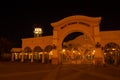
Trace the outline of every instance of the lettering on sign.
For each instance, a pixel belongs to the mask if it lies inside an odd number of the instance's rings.
[[[77,24],[81,24],[86,26],[89,27],[90,25],[86,23],[82,22],[71,22],[69,23],[68,23],[62,26],[61,29],[62,29],[69,25]]]

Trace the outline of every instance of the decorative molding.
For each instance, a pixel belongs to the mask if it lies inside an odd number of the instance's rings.
[[[79,24],[85,25],[85,26],[89,27],[90,25],[84,22],[74,21],[75,22],[70,22],[62,26],[60,29],[62,29],[70,25]]]
[[[95,25],[99,25],[101,20],[101,17],[92,17],[81,15],[72,15],[74,16],[69,16],[63,19],[56,22],[51,23],[52,27],[56,27],[62,25],[60,24],[64,24],[68,22],[75,21],[84,21],[82,22],[83,24],[86,23]]]

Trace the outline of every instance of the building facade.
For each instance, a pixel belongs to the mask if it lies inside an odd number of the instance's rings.
[[[98,64],[96,63],[105,64],[120,64],[120,39],[119,34],[120,36],[120,30],[114,31],[100,31],[100,29],[101,17],[92,17],[80,15],[72,15],[74,16],[70,16],[56,22],[51,23],[51,25],[53,28],[53,35],[49,36],[41,36],[30,38],[23,38],[22,41],[22,48],[18,48],[20,49],[14,48],[11,50],[12,54],[12,61],[31,62],[49,63],[56,64]],[[65,38],[70,34],[75,32],[80,33],[82,33],[82,35],[77,36],[75,39],[65,42],[64,41]]]

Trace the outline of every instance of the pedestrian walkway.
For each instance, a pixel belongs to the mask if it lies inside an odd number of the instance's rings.
[[[118,66],[119,67],[111,66],[101,66],[97,67],[92,65],[86,65],[85,63],[85,65],[67,64],[60,65],[44,64],[24,64],[26,63],[22,64],[13,64],[15,63],[11,64],[12,63],[8,64],[7,63],[5,64],[1,64],[0,62],[0,80],[120,80],[120,76],[119,71],[120,73],[120,67]]]

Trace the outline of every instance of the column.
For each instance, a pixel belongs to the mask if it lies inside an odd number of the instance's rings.
[[[93,63],[98,64],[104,64],[104,55],[102,55],[103,53],[101,49],[102,48],[96,48],[95,51],[94,58],[95,62]]]
[[[53,64],[58,64],[59,63],[58,60],[59,59],[58,56],[58,32],[59,31],[55,30],[53,32],[53,47],[55,47],[53,50],[52,63]]]
[[[58,54],[57,50],[54,49],[53,52],[52,60],[52,64],[58,64],[58,57],[57,52]]]
[[[60,43],[57,48],[58,52],[58,60],[59,64],[62,64],[62,53],[61,52],[62,48],[60,47]]]
[[[101,48],[101,41],[100,32],[99,25],[94,25],[94,34],[95,46],[96,50],[95,48],[94,60],[94,64],[104,64],[104,55]]]
[[[24,52],[22,52],[21,62],[24,62]]]
[[[11,60],[13,63],[14,59],[14,53],[12,53],[12,58]]]
[[[44,63],[44,52],[43,50],[42,57],[42,63]]]
[[[115,57],[114,61],[115,59],[114,64],[117,65],[118,61],[118,53],[115,52]]]
[[[32,50],[31,59],[31,64],[33,61],[34,56],[33,58],[34,55],[34,52]]]

